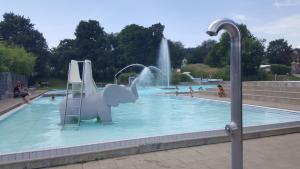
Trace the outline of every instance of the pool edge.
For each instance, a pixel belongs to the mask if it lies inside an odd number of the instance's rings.
[[[56,149],[42,150],[29,152],[5,154],[0,155],[0,167],[4,169],[33,168],[51,167],[55,166],[79,163],[90,161],[124,156],[172,149],[204,145],[220,143],[229,142],[230,138],[225,134],[224,130],[216,130],[212,131],[198,132],[152,137],[119,141],[103,143],[72,147]],[[296,133],[300,133],[300,121],[295,122],[281,123],[258,126],[246,127],[244,129],[244,140],[251,139]]]

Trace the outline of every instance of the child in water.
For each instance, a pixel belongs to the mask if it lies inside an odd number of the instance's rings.
[[[189,93],[192,98],[193,96],[193,90],[191,86],[189,86]]]
[[[179,89],[177,85],[176,84],[175,90],[176,88],[176,92],[175,93],[177,97],[179,93]]]

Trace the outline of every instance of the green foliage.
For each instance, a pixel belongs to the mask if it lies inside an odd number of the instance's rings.
[[[220,78],[227,79],[228,77],[227,72],[227,68],[219,68],[209,67],[208,65],[202,64],[189,64],[183,67],[182,67],[181,71],[184,72],[190,72],[193,77],[200,78],[200,77],[205,78]]]
[[[35,66],[35,72],[40,76],[45,76],[49,75],[50,66],[49,65],[48,60],[49,62],[48,56],[50,55],[46,41],[42,34],[34,28],[34,24],[32,24],[29,18],[25,18],[24,16],[16,15],[12,13],[5,13],[3,16],[4,20],[0,22],[0,35],[8,44],[12,45],[16,44],[16,45],[24,47],[24,48],[27,52],[32,53],[37,57],[36,61],[37,63]]]
[[[177,85],[178,84],[181,82],[192,82],[192,80],[188,75],[177,72],[173,72],[172,75],[171,82],[173,85]]]
[[[250,32],[245,25],[242,24],[238,26],[242,37],[241,42],[242,50],[241,48],[242,66],[242,71],[244,76],[249,76],[254,75],[258,73],[259,66],[261,63],[263,59],[264,53],[264,42],[263,40],[259,40],[255,37]],[[229,51],[230,53],[230,38],[228,33],[223,33],[221,37],[220,42],[213,45],[212,49],[209,52],[208,56],[205,61],[205,63],[213,67],[223,67],[230,64]]]
[[[262,70],[258,70],[256,74],[254,75],[243,76],[242,79],[242,81],[267,81],[271,80],[271,76],[266,72]]]
[[[216,41],[214,40],[205,40],[207,41],[203,41],[201,45],[200,45],[195,48],[190,48],[191,51],[187,55],[188,63],[203,63],[207,57],[210,50],[216,43]]]
[[[116,49],[118,65],[119,67],[123,67],[129,64],[136,63],[147,65],[152,65],[156,64],[156,61],[160,42],[163,36],[164,26],[159,23],[147,28],[133,24],[127,26],[116,36],[117,40],[117,44]]]
[[[227,33],[223,33],[221,37],[220,42],[218,43],[213,44],[211,49],[208,54],[208,55],[204,61],[205,63],[206,64],[212,67],[224,67],[228,64],[230,60],[229,56],[230,48],[230,38],[228,34]]]
[[[179,78],[181,82],[191,82],[192,80],[188,75],[184,74],[180,74]]]
[[[241,53],[242,59],[242,72],[243,76],[249,76],[258,74],[259,67],[263,59],[264,53],[264,48],[263,41],[260,41],[254,37],[247,37],[249,38],[244,38],[244,40],[242,42],[242,55]]]
[[[96,81],[113,81],[113,75],[119,70],[125,66],[134,63],[140,63],[146,65],[156,65],[158,51],[161,38],[163,37],[164,25],[158,23],[149,27],[145,27],[134,24],[125,26],[119,33],[106,33],[97,20],[80,21],[75,31],[75,39],[63,39],[58,46],[49,51],[46,41],[42,34],[34,28],[34,25],[29,18],[11,13],[4,13],[3,19],[0,23],[0,36],[9,46],[5,44],[0,45],[1,50],[0,61],[0,71],[16,71],[16,72],[29,75],[33,72],[32,68],[34,65],[34,72],[39,77],[46,77],[49,75],[62,78],[66,78],[68,69],[68,64],[71,59],[80,60],[90,59],[93,64],[93,74]],[[218,43],[213,40],[204,41],[201,45],[195,48],[185,48],[181,42],[168,41],[170,53],[172,68],[179,68],[183,59],[186,58],[189,63],[205,63],[211,67],[200,65],[190,65],[182,69],[189,72],[196,77],[207,77],[229,79],[230,49],[230,38],[228,33],[223,33]],[[259,71],[259,66],[263,61],[275,64],[291,65],[291,47],[285,40],[281,39],[270,42],[266,53],[264,53],[264,41],[259,39],[252,35],[245,25],[241,24],[239,27],[242,37],[241,49],[242,61],[243,80],[267,79],[268,75]],[[275,67],[275,72],[288,72],[287,68]],[[174,74],[174,81],[187,80],[178,75]],[[13,46],[17,45],[21,47]]]
[[[104,32],[104,28],[100,26],[99,22],[94,20],[90,20],[86,21],[81,21],[77,27],[75,33],[76,38],[74,41],[74,45],[76,53],[74,56],[77,60],[81,60],[90,59],[93,64],[93,74],[96,80],[101,79],[108,79],[108,75],[112,79],[112,73],[114,69],[114,65],[115,61],[113,57],[111,57],[112,51],[112,47],[109,42],[108,35]]]
[[[290,74],[288,75],[277,75],[276,77],[276,81],[300,81],[300,77],[298,77],[294,76]],[[275,78],[274,74],[273,76],[272,74],[272,79],[270,80],[274,80]]]
[[[173,71],[171,79],[171,83],[174,85],[176,85],[180,83],[180,74],[182,73],[174,72]]]
[[[36,77],[35,82],[39,83],[44,82],[49,82],[49,85],[48,86],[40,87],[40,89],[66,89],[67,79],[57,78],[52,78],[46,77],[48,78],[37,78]]]
[[[128,84],[129,83],[128,80],[129,77],[135,77],[139,74],[132,72],[128,72],[130,73],[123,73],[118,76],[118,83],[123,84]]]
[[[168,41],[170,54],[170,58],[172,67],[180,67],[183,59],[184,59],[185,54],[184,51],[184,47],[182,43],[180,42],[173,42],[169,40]]]
[[[76,51],[75,44],[74,40],[70,39],[67,39],[60,41],[59,45],[51,51],[52,54],[50,58],[51,68],[51,75],[55,77],[64,78],[62,77],[67,78],[67,75],[69,63],[71,59],[76,59],[77,54]]]
[[[134,63],[140,63],[146,65],[155,65],[160,41],[161,41],[164,26],[160,24],[155,24],[147,28],[136,25],[127,25],[119,34],[107,34],[100,25],[98,21],[92,20],[87,21],[81,21],[77,27],[75,32],[76,38],[74,39],[66,39],[60,42],[57,48],[52,49],[53,56],[51,57],[51,61],[53,69],[52,73],[56,76],[62,77],[67,75],[68,65],[71,59],[79,60],[90,59],[93,65],[93,74],[96,81],[113,81],[113,75],[119,70],[127,65]]]
[[[287,41],[283,39],[279,39],[269,42],[269,45],[266,52],[266,57],[268,60],[270,64],[279,64],[290,65],[292,61],[291,55],[292,53],[292,49],[291,45],[288,45]]]
[[[26,52],[23,48],[15,46],[7,45],[6,44],[1,42],[0,45],[0,72],[3,72],[10,71],[18,73],[18,74],[29,75],[33,72],[33,70],[35,63],[36,58],[35,58],[33,54]]]
[[[280,64],[272,64],[271,66],[271,70],[272,74],[284,75],[287,74],[291,73],[291,67],[289,66],[284,65]]]

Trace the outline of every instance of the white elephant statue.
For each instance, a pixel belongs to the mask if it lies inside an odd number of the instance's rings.
[[[81,120],[87,120],[97,118],[103,122],[112,122],[111,110],[111,106],[117,107],[120,103],[124,103],[135,102],[138,98],[138,94],[136,86],[137,78],[130,87],[127,87],[122,85],[110,84],[105,86],[102,93],[91,94],[87,96],[82,98],[81,116]],[[76,110],[72,108],[77,106],[77,113],[78,111],[78,105],[80,105],[80,99],[73,100],[69,96],[68,107],[65,117],[66,98],[62,101],[60,107],[61,123],[67,123],[73,120],[69,115],[76,114]]]

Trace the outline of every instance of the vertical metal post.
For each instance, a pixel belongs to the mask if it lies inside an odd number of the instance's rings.
[[[242,169],[243,167],[243,155],[242,134],[242,90],[241,73],[241,69],[240,42],[240,38],[239,36],[237,37],[231,37],[231,54],[230,58],[231,62],[230,68],[231,90],[231,119],[233,123],[235,123],[237,128],[235,132],[231,134],[232,146],[232,169]]]
[[[241,38],[239,30],[236,24],[232,20],[226,19],[220,19],[213,22],[209,27],[207,33],[212,36],[215,36],[221,29],[225,29],[229,33],[231,40],[230,72],[231,88],[231,122],[225,126],[226,133],[231,136],[232,144],[231,148],[232,158],[232,169],[243,169],[243,140],[242,135],[243,131],[242,122],[242,93],[241,70]]]

